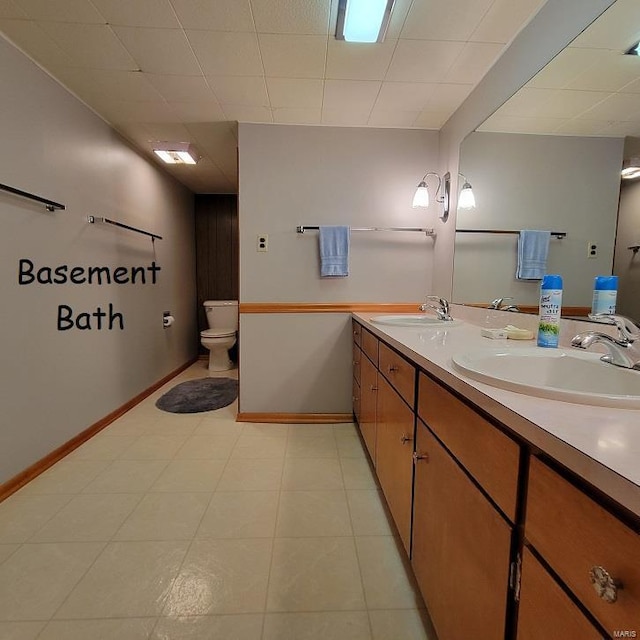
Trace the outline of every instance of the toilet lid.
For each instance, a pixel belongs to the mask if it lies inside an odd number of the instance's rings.
[[[202,331],[200,335],[204,338],[226,337],[235,335],[235,330],[223,329],[218,330],[214,329],[208,329]]]

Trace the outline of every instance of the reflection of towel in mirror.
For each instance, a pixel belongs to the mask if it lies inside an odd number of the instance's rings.
[[[350,228],[347,226],[319,226],[319,243],[321,267],[321,277],[345,277],[349,275],[349,258]]]
[[[521,230],[519,234],[518,245],[518,261],[517,265],[516,278],[522,280],[541,280],[546,272],[546,267],[550,237],[550,231],[526,230]]]

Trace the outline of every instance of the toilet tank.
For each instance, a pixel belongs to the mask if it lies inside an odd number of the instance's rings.
[[[228,329],[237,331],[238,327],[238,300],[208,300],[203,303],[204,304],[209,329]]]

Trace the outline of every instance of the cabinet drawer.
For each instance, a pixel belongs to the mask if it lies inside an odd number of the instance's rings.
[[[379,344],[379,369],[400,395],[411,407],[414,407],[415,381],[415,367],[383,343]]]
[[[577,488],[536,458],[531,458],[529,476],[525,536],[577,597],[612,636],[615,631],[634,630],[640,637],[640,535],[632,530]],[[621,583],[623,588],[617,590],[617,602],[609,603],[597,595],[590,578],[590,571],[595,567],[603,567],[612,578]]]
[[[418,414],[442,441],[510,519],[515,522],[516,504],[520,449],[519,445],[439,385],[423,374],[420,374],[419,383]]]
[[[353,342],[360,347],[361,343],[361,337],[362,329],[361,325],[354,320],[352,320]]]
[[[361,344],[363,351],[376,366],[378,365],[378,338],[371,333],[365,329],[362,329]]]
[[[354,344],[353,347],[353,358],[352,362],[353,370],[353,376],[360,385],[361,377],[361,360],[362,354],[360,348]]]
[[[519,603],[517,640],[546,640],[550,638],[578,638],[582,640],[602,640],[602,636],[525,546],[523,554],[522,573]]]

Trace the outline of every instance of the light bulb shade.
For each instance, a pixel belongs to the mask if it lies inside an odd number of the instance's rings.
[[[458,201],[458,207],[462,209],[472,209],[476,207],[475,197],[471,185],[467,182],[465,182],[461,190]]]
[[[429,205],[429,196],[427,187],[426,182],[423,181],[419,183],[413,199],[412,208],[427,208]]]

